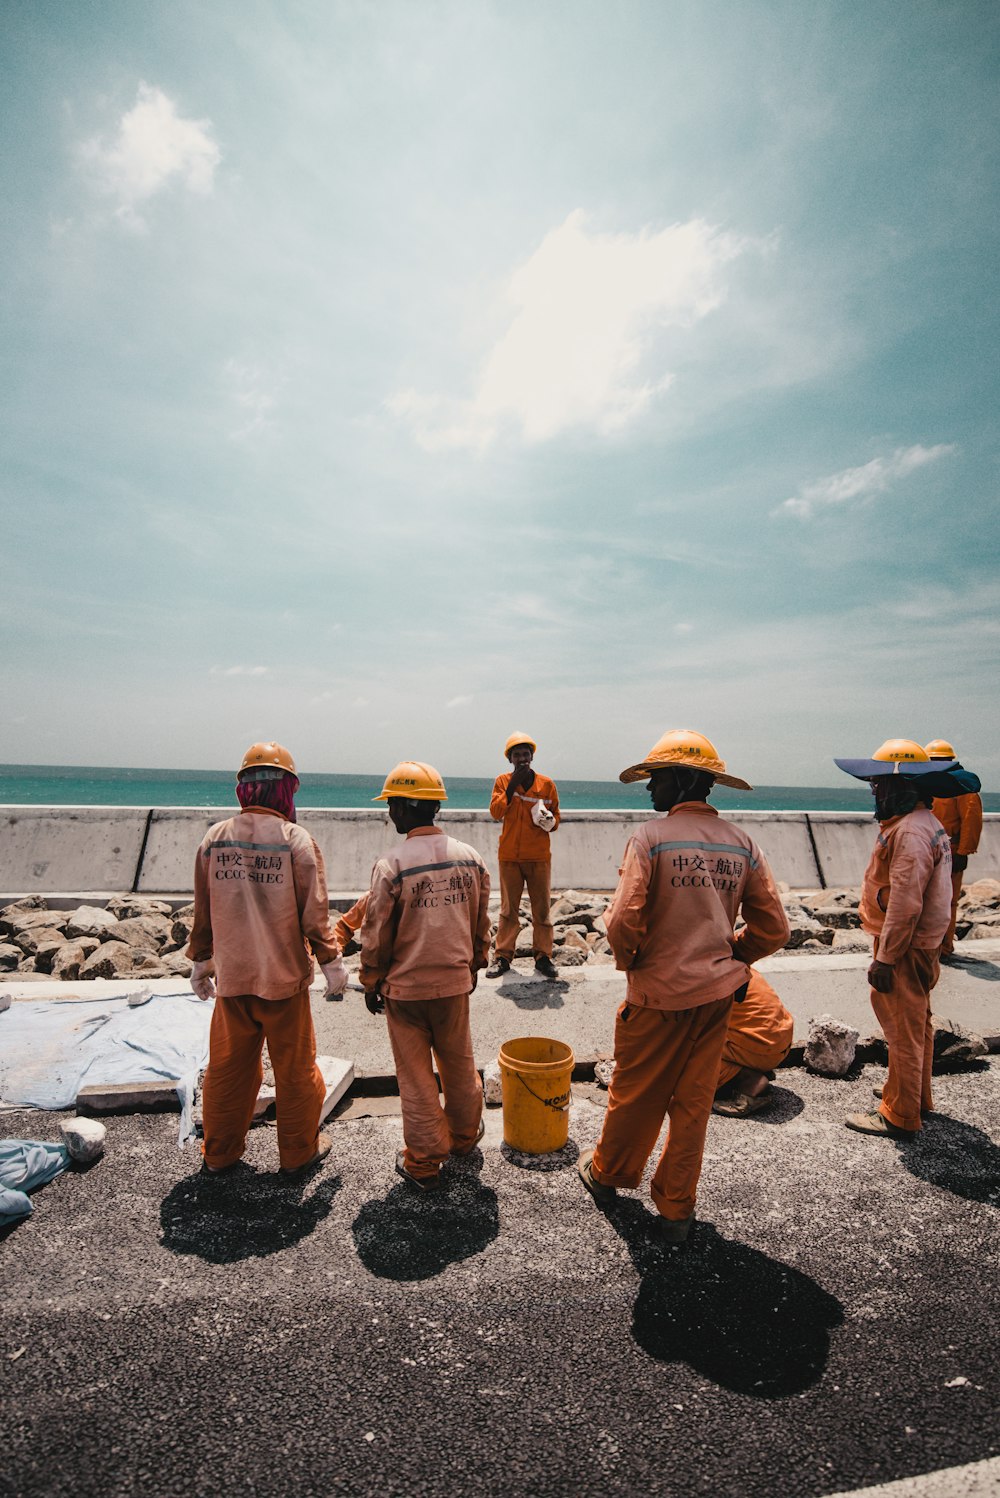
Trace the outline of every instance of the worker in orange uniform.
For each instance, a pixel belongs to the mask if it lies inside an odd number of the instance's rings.
[[[485,976],[496,979],[510,970],[519,931],[519,907],[523,889],[527,886],[532,915],[535,970],[549,980],[557,978],[557,971],[552,961],[553,927],[550,915],[551,833],[559,826],[560,816],[557,790],[553,781],[535,771],[531,764],[538,745],[524,733],[513,733],[507,740],[504,752],[513,769],[495,779],[489,810],[494,820],[503,822],[498,849],[501,904],[495,947],[495,961]]]
[[[793,1040],[794,1020],[771,985],[756,971],[752,969],[743,1000],[732,1005],[726,1032],[713,1112],[724,1116],[744,1118],[765,1110],[772,1105],[774,1097],[770,1084],[770,1074],[788,1055]]]
[[[368,896],[367,890],[347,912],[340,913],[335,923],[335,933],[343,956],[352,955],[360,950],[360,944],[357,940],[357,935],[363,922]]]
[[[948,833],[952,852],[952,903],[950,924],[941,949],[942,962],[953,958],[958,906],[969,857],[977,852],[983,824],[983,807],[980,794],[974,792],[949,798],[934,798],[931,810]],[[931,761],[957,759],[953,745],[939,738],[924,746]]]
[[[441,1188],[441,1165],[450,1154],[467,1155],[483,1136],[483,1093],[474,1059],[469,1018],[469,998],[489,951],[489,875],[480,853],[434,826],[435,815],[447,796],[442,778],[431,765],[405,761],[391,771],[377,800],[387,801],[390,820],[405,842],[375,862],[361,930],[361,980],[370,1012],[386,1014],[402,1104],[404,1150],[396,1155],[396,1170],[408,1183],[425,1192]],[[442,1108],[432,1065],[435,1058],[444,1098]]]
[[[877,1112],[848,1115],[846,1127],[870,1135],[909,1138],[921,1129],[921,1114],[932,1110],[931,1076],[933,1049],[930,995],[939,978],[939,953],[951,919],[951,853],[948,835],[930,808],[935,797],[949,798],[979,790],[979,780],[955,761],[933,760],[914,740],[887,739],[869,760],[835,759],[835,763],[853,777],[869,781],[875,800],[875,817],[881,826],[863,880],[859,912],[862,926],[874,939],[873,960],[868,970],[871,1002],[888,1045],[888,1073]]]
[[[716,783],[752,790],[746,782],[730,774],[712,743],[701,734],[685,730],[666,733],[643,760],[619,775],[626,784],[646,777],[657,817],[641,826],[627,846],[618,886],[604,919],[617,967],[627,972],[627,997],[618,1011],[615,1033],[615,1066],[609,1088],[607,1115],[596,1148],[581,1155],[578,1168],[584,1184],[600,1205],[611,1204],[618,1188],[636,1189],[665,1117],[669,1116],[668,1135],[650,1187],[666,1242],[684,1243],[692,1224],[706,1132],[717,1088],[732,1002],[748,986],[748,965],[785,945],[790,928],[766,860],[749,834],[721,817],[706,801]],[[736,939],[732,933],[740,910],[747,925]]]
[[[252,744],[242,760],[235,788],[242,812],[211,827],[200,845],[195,864],[193,925],[187,954],[193,961],[190,985],[200,999],[216,999],[210,1029],[210,1054],[203,1087],[203,1168],[209,1175],[227,1171],[242,1158],[262,1077],[261,1055],[265,1039],[275,1077],[278,1151],[283,1174],[300,1179],[329,1153],[330,1139],[318,1129],[326,1088],[318,1068],[309,993],[315,953],[331,993],[342,993],[348,979],[331,922],[323,858],[312,837],[296,824],[294,796],[299,784],[292,755],[277,742]]]

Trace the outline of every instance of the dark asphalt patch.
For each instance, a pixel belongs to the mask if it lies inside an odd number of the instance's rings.
[[[499,1117],[489,1113],[481,1159],[448,1165],[449,1188],[436,1198],[411,1195],[392,1170],[401,1127],[394,1117],[335,1123],[331,1159],[297,1190],[277,1177],[274,1131],[253,1131],[247,1171],[219,1182],[198,1176],[194,1150],[179,1154],[170,1117],[110,1119],[107,1158],[85,1176],[66,1174],[35,1195],[35,1213],[0,1244],[3,1297],[0,1348],[4,1490],[21,1498],[187,1498],[191,1495],[400,1495],[567,1498],[633,1494],[806,1498],[997,1455],[1000,1417],[994,1314],[1000,1288],[1000,1213],[986,1196],[1000,1127],[1000,1061],[984,1075],[941,1078],[925,1136],[903,1146],[844,1130],[843,1114],[870,1105],[874,1067],[850,1084],[784,1071],[774,1113],[711,1123],[691,1246],[672,1250],[657,1240],[647,1188],[621,1197],[619,1222],[599,1212],[569,1163],[553,1171],[517,1168],[499,1147]],[[592,1146],[604,1112],[585,1100],[570,1113],[570,1149]],[[6,1133],[55,1133],[54,1119],[9,1114]]]

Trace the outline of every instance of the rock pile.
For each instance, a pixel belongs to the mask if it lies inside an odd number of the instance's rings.
[[[105,907],[84,904],[72,911],[49,909],[43,896],[28,896],[4,907],[0,914],[0,978],[55,979],[188,977],[192,964],[184,954],[193,921],[192,903],[174,911],[168,902],[139,894],[113,895]],[[858,918],[859,891],[851,889],[790,891],[782,887],[782,897],[792,930],[786,949],[807,953],[868,952],[872,946]],[[615,965],[604,927],[604,915],[611,898],[610,893],[567,890],[557,893],[550,908],[554,929],[553,961],[560,967]],[[1000,938],[1000,880],[982,879],[971,883],[961,897],[957,932],[959,939]],[[520,909],[520,932],[514,953],[518,959],[530,958],[533,951],[530,909],[526,898]],[[499,915],[499,893],[489,901],[494,926]]]
[[[28,896],[0,910],[0,973],[24,981],[33,977],[74,981],[95,978],[136,978],[188,977],[192,964],[184,954],[193,918],[193,904],[173,912],[169,903],[137,895],[124,894],[111,897],[106,907],[83,905],[70,911],[48,909],[43,896]]]

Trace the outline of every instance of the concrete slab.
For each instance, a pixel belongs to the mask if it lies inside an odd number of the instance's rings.
[[[85,1116],[132,1113],[150,1111],[178,1111],[177,1079],[162,1080],[121,1084],[108,1084],[89,1086],[78,1090],[76,1101],[76,1111]]]
[[[82,892],[110,889],[115,892],[132,889],[147,822],[146,810],[123,807],[48,807],[8,805],[0,808],[0,886],[23,893],[43,893],[49,889],[72,889]]]
[[[819,884],[828,888],[845,887],[859,887],[877,835],[877,826],[871,816],[820,811],[807,814],[815,845]]]

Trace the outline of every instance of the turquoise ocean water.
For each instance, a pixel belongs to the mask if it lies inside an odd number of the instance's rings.
[[[66,805],[187,806],[223,807],[235,803],[232,772],[138,769],[111,767],[0,765],[0,804]],[[769,810],[871,810],[871,798],[866,786],[846,780],[844,786],[815,788],[762,786],[750,794],[720,787],[712,796],[717,808]],[[368,807],[381,788],[382,775],[305,775],[296,799],[300,807]],[[626,786],[616,782],[563,780],[557,780],[561,805],[567,809],[648,810],[649,800],[643,784]],[[447,777],[450,808],[487,808],[493,779]],[[1000,810],[1000,794],[983,794],[986,810]]]

